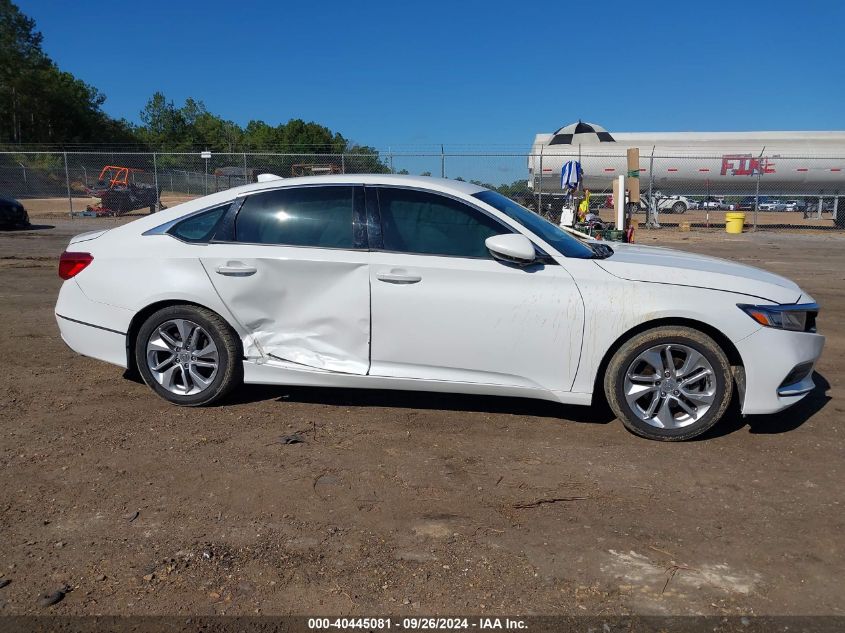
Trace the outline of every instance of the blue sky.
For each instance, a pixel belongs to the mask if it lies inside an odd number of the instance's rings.
[[[17,0],[22,10],[36,20],[46,50],[61,67],[92,84],[107,95],[106,112],[135,121],[147,98],[158,89],[178,103],[191,96],[204,101],[211,111],[242,124],[253,118],[276,124],[294,118],[318,121],[356,141],[382,148],[429,147],[435,145],[527,148],[536,132],[547,132],[579,118],[619,131],[662,130],[845,129],[845,1],[630,2],[458,2],[360,2],[158,1],[119,3]]]

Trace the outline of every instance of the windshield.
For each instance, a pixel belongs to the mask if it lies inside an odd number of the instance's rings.
[[[526,228],[551,245],[560,253],[568,257],[589,259],[597,257],[595,251],[554,224],[514,202],[505,196],[495,191],[485,190],[472,196],[500,211]]]

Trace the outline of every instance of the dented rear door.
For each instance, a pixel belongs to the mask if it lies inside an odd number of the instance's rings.
[[[216,241],[207,245],[201,262],[221,298],[248,335],[243,342],[247,358],[275,359],[322,370],[363,375],[369,370],[370,307],[368,261],[364,234],[357,219],[363,212],[363,188],[355,185],[323,185],[280,189],[256,193],[247,197],[237,213],[228,241]]]

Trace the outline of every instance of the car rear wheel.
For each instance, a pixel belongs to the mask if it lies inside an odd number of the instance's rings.
[[[220,399],[242,380],[242,357],[239,339],[228,324],[217,314],[207,309],[190,305],[176,305],[154,312],[141,326],[135,341],[135,356],[136,364],[145,382],[159,395],[172,403],[184,406],[208,405]]]
[[[724,352],[712,338],[695,329],[676,326],[666,326],[652,329],[634,336],[615,353],[608,366],[604,381],[605,394],[612,409],[629,431],[646,438],[667,441],[679,441],[693,438],[707,431],[722,418],[729,405],[734,390],[730,364]]]
[[[673,204],[672,209],[673,214],[684,214],[687,209],[686,205],[680,201]]]

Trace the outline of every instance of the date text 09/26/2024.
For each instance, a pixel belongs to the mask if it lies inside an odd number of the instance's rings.
[[[309,630],[352,630],[356,629],[369,630],[388,630],[393,629],[416,630],[522,630],[527,628],[526,621],[516,618],[479,617],[475,618],[457,617],[453,618],[443,617],[407,617],[402,619],[385,617],[363,618],[309,618],[307,624]]]

